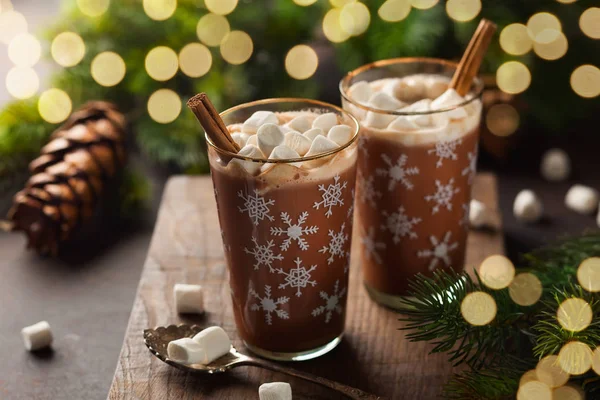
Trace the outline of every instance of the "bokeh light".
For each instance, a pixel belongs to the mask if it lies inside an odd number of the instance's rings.
[[[325,16],[323,20],[322,27],[324,34],[328,40],[335,43],[339,43],[346,40],[351,36],[341,27],[341,10],[336,8],[335,8],[328,11]]]
[[[575,69],[570,78],[570,83],[573,90],[580,96],[586,98],[592,98],[600,95],[600,70],[595,66],[589,64],[585,64]]]
[[[593,352],[592,364],[592,368],[596,374],[600,375],[600,346],[598,346]]]
[[[541,297],[543,290],[541,282],[534,274],[527,272],[516,275],[509,287],[509,295],[516,304],[523,306],[529,306],[535,304]]]
[[[410,0],[386,0],[380,7],[378,10],[378,14],[381,19],[388,22],[397,22],[405,19],[409,15],[411,8]]]
[[[499,39],[500,45],[501,47],[506,53],[514,55],[523,55],[527,53],[532,49],[533,43],[529,36],[527,27],[524,24],[514,23],[507,26],[501,31]]]
[[[14,37],[23,33],[27,33],[28,26],[27,22],[24,16],[20,13],[13,10],[8,10],[0,13],[0,41],[8,45]]]
[[[293,0],[295,4],[296,4],[300,6],[308,6],[313,4],[318,0]]]
[[[479,275],[483,284],[492,289],[499,290],[508,287],[512,281],[515,275],[515,268],[512,262],[508,258],[501,255],[492,255],[485,259],[480,266],[479,271]]]
[[[8,54],[9,58],[16,66],[25,67],[32,67],[39,61],[41,54],[41,44],[32,34],[24,33],[13,38],[10,43],[8,49]]]
[[[439,0],[410,0],[411,6],[417,9],[425,10],[433,7],[437,4]]]
[[[221,15],[226,15],[232,12],[236,7],[238,3],[238,0],[205,0],[205,4],[209,11],[216,14]]]
[[[449,17],[456,21],[461,22],[465,22],[470,21],[476,17],[480,12],[482,7],[481,0],[448,0],[446,4],[446,10]]]
[[[575,2],[578,0],[555,0],[558,1],[560,3],[566,4],[570,4]]]
[[[340,26],[344,31],[352,36],[356,36],[365,32],[369,27],[371,16],[368,8],[362,2],[355,2],[345,5],[342,9],[340,15]]]
[[[228,20],[223,16],[217,14],[209,13],[201,17],[197,25],[197,35],[200,40],[201,41],[208,46],[219,46],[224,37],[230,32],[230,26]]]
[[[600,8],[596,7],[590,7],[582,13],[579,20],[579,24],[580,28],[585,35],[593,39],[600,39]]]
[[[77,4],[81,12],[86,15],[92,17],[98,17],[106,12],[110,4],[110,0],[77,0]]]
[[[493,135],[504,137],[513,134],[518,128],[520,124],[520,116],[516,109],[511,104],[496,104],[491,106],[486,115],[486,126]]]
[[[564,345],[561,349],[558,356],[559,364],[564,371],[572,375],[580,375],[590,370],[592,366],[592,358],[593,356],[592,351],[588,345],[578,341],[573,341]]]
[[[84,41],[80,36],[72,32],[64,32],[57,35],[52,42],[51,47],[51,54],[56,63],[64,67],[71,67],[80,63],[84,56],[86,50]]]
[[[570,377],[570,375],[563,370],[560,365],[558,360],[558,356],[554,355],[549,355],[540,360],[536,368],[536,374],[540,382],[542,382],[552,388],[563,386],[567,382]]]
[[[538,40],[537,36],[541,33],[546,30],[562,31],[562,27],[560,22],[558,18],[554,15],[547,12],[542,12],[534,14],[528,21],[527,26],[529,35],[531,39],[535,41]]]
[[[149,76],[158,81],[166,81],[172,78],[177,72],[179,66],[179,62],[177,54],[173,49],[165,46],[158,46],[149,51],[145,59],[145,68]]]
[[[591,257],[584,260],[579,266],[577,272],[577,278],[580,285],[586,290],[590,292],[596,292],[600,291],[600,257]]]
[[[38,101],[38,110],[41,117],[47,122],[56,124],[62,122],[68,118],[72,111],[72,103],[68,94],[62,90],[53,88],[46,91],[41,94]]]
[[[177,6],[177,0],[143,0],[143,7],[145,12],[151,19],[159,21],[163,21],[169,18],[173,15],[176,10]]]
[[[538,380],[537,375],[535,370],[529,370],[522,375],[519,382],[519,386],[521,386],[529,382]]]
[[[516,398],[519,400],[552,400],[552,390],[549,386],[542,382],[538,381],[530,381],[519,387]]]
[[[482,326],[488,324],[495,318],[497,311],[497,306],[495,301],[492,296],[484,292],[473,292],[466,295],[461,304],[461,313],[464,319],[469,323],[475,326]]]
[[[26,99],[35,95],[39,89],[40,82],[37,74],[31,67],[14,67],[7,73],[6,80],[6,87],[9,94],[18,99]]]
[[[551,34],[547,36],[553,36],[553,40],[547,40],[535,41],[533,47],[535,53],[541,58],[547,60],[556,60],[565,55],[568,49],[568,42],[566,36],[562,32],[550,30]],[[537,38],[544,37],[549,30],[544,30],[538,36]]]
[[[210,70],[212,63],[212,55],[209,49],[201,43],[190,43],[182,49],[179,55],[179,66],[183,73],[192,78],[197,78],[203,76]]]
[[[348,4],[358,1],[356,0],[329,0],[330,4],[334,7],[341,8]]]
[[[516,61],[508,61],[501,65],[496,72],[496,78],[498,87],[503,91],[510,94],[517,94],[526,90],[529,86],[531,82],[531,74],[528,68],[523,63]]]
[[[177,93],[169,89],[159,89],[150,96],[147,106],[148,112],[151,118],[158,123],[166,124],[174,121],[180,114],[182,107],[182,102]]]
[[[581,331],[587,328],[591,322],[593,313],[591,307],[585,300],[578,298],[569,298],[561,303],[557,312],[557,317],[558,321],[563,328],[570,331],[577,332]]]
[[[287,72],[292,78],[300,80],[310,78],[315,72],[318,66],[318,57],[315,51],[310,46],[304,45],[296,45],[287,54],[285,60],[285,67]]]
[[[552,400],[584,400],[584,397],[580,390],[575,387],[567,385],[557,388],[553,390],[553,396]]]
[[[91,74],[94,80],[99,84],[106,87],[111,87],[116,85],[122,81],[126,73],[126,66],[124,61],[117,53],[111,52],[104,52],[99,54],[92,60],[91,67]]]
[[[253,51],[253,42],[250,36],[246,32],[240,31],[230,31],[223,39],[220,45],[220,51],[222,56],[228,63],[236,65],[242,64],[248,60],[251,56]]]

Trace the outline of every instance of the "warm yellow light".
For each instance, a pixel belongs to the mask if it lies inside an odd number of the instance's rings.
[[[158,81],[166,81],[172,78],[177,72],[179,65],[178,57],[176,52],[170,48],[165,46],[158,46],[149,51],[145,59],[145,68],[149,76]]]
[[[493,135],[504,137],[509,136],[515,132],[518,128],[520,123],[520,117],[516,109],[511,104],[494,104],[488,111],[486,115],[486,126]]]
[[[210,70],[212,63],[212,55],[209,49],[201,43],[192,43],[185,46],[181,51],[179,55],[179,66],[183,73],[190,77],[197,78],[203,76]]]
[[[529,370],[522,375],[519,382],[519,386],[523,386],[525,384],[532,381],[536,381],[538,380],[537,375],[535,370]]]
[[[586,98],[593,98],[600,95],[600,69],[592,65],[586,64],[575,69],[570,78],[570,83],[573,90],[580,96]]]
[[[595,373],[596,371],[596,374],[600,375],[600,346],[599,346],[593,351],[592,366],[592,367]]]
[[[126,73],[126,66],[124,61],[117,53],[111,52],[104,52],[99,54],[92,60],[91,67],[91,74],[94,80],[99,84],[106,87],[111,87],[116,85],[122,81]]]
[[[200,40],[201,41],[208,46],[219,46],[224,37],[230,32],[230,26],[228,20],[223,16],[217,14],[209,13],[201,17],[197,25],[197,35]]]
[[[6,87],[9,94],[18,99],[26,99],[35,95],[39,88],[40,82],[37,74],[31,67],[14,67],[7,73],[6,80]]]
[[[481,11],[482,5],[480,0],[448,0],[446,4],[446,10],[450,18],[456,21],[461,22],[465,22],[470,21],[476,17]]]
[[[341,27],[341,10],[336,8],[335,8],[328,11],[323,20],[322,26],[324,34],[330,42],[338,43],[342,42],[348,39],[351,36]]]
[[[570,4],[575,2],[576,1],[578,0],[556,0],[559,2],[565,4]]]
[[[592,351],[589,346],[578,341],[572,341],[563,346],[560,351],[558,357],[559,363],[563,371],[572,375],[580,375],[590,370],[592,366],[592,358],[593,356]]]
[[[148,112],[151,118],[158,123],[165,124],[172,122],[179,116],[182,108],[182,102],[179,96],[173,91],[169,89],[159,89],[150,96],[147,106]]]
[[[334,7],[341,8],[348,4],[358,1],[356,0],[329,0],[331,5]]]
[[[530,37],[526,25],[515,23],[507,26],[501,31],[499,39],[500,45],[501,47],[506,53],[514,55],[522,55],[527,53],[532,49],[533,43]]]
[[[293,0],[294,2],[295,3],[300,6],[308,6],[313,4],[318,0]]]
[[[435,6],[438,2],[438,0],[410,0],[411,2],[412,7],[423,10],[431,8]]]
[[[466,295],[461,304],[461,313],[464,319],[469,323],[476,326],[482,326],[488,324],[495,318],[497,311],[496,303],[492,296],[484,292],[473,292]]]
[[[363,3],[357,2],[346,4],[342,9],[340,15],[340,26],[344,31],[352,36],[360,35],[366,31],[370,23],[370,19],[371,19],[369,10]]]
[[[24,16],[21,13],[11,10],[0,13],[0,41],[8,45],[14,37],[20,34],[27,32],[28,26],[27,22]]]
[[[541,282],[534,274],[526,272],[516,275],[509,287],[509,295],[516,304],[523,306],[529,306],[535,304],[541,297],[543,290]]]
[[[552,389],[542,382],[538,381],[530,381],[519,388],[516,396],[517,400],[552,400]]]
[[[23,33],[13,38],[10,43],[8,49],[8,54],[9,58],[16,66],[25,67],[32,67],[39,61],[41,54],[41,46],[39,41],[32,35],[27,33]]]
[[[538,40],[537,37],[542,31],[547,30],[552,30],[556,31],[561,32],[562,30],[561,24],[558,18],[554,15],[547,12],[542,12],[534,14],[528,21],[527,26],[529,35],[531,39],[535,41]]]
[[[80,36],[72,32],[64,32],[57,35],[52,42],[51,47],[51,54],[56,63],[64,67],[71,67],[80,63],[84,56],[86,50],[84,42]]]
[[[531,73],[525,65],[517,61],[508,61],[499,67],[496,74],[497,86],[503,91],[510,94],[517,94],[526,90],[529,86],[531,82]]]
[[[101,15],[106,12],[109,6],[110,0],[77,0],[77,4],[81,12],[86,15],[92,17],[97,17]]]
[[[62,122],[68,118],[72,110],[72,103],[68,94],[62,90],[56,89],[49,89],[41,94],[38,103],[38,110],[41,117],[47,122],[56,124]]]
[[[165,20],[169,18],[173,15],[176,10],[177,6],[177,0],[143,0],[143,7],[145,12],[150,18],[154,20],[161,21]]]
[[[314,74],[318,66],[318,57],[315,51],[310,47],[306,45],[296,45],[287,54],[285,60],[285,67],[288,74],[295,79],[301,80],[309,78]]]
[[[242,31],[230,31],[223,39],[220,46],[220,51],[224,60],[231,64],[237,65],[242,64],[250,58],[253,52],[253,43],[251,37],[246,33]]]
[[[584,34],[593,39],[600,39],[600,8],[596,7],[590,7],[582,13],[579,20],[579,24],[580,28]]]
[[[485,259],[480,266],[479,271],[479,275],[483,284],[492,289],[499,290],[508,287],[512,281],[515,275],[515,269],[513,263],[508,258],[501,255],[492,255]]]
[[[547,41],[535,41],[533,47],[535,53],[541,58],[548,60],[556,60],[560,58],[565,55],[568,49],[568,42],[566,36],[562,32],[554,31],[550,31],[556,33],[553,40]],[[544,35],[546,31],[544,31],[537,36],[539,37]]]
[[[553,396],[552,400],[584,400],[584,396],[578,388],[568,385],[557,388],[553,390]]]
[[[378,11],[378,14],[381,19],[388,22],[397,22],[405,19],[409,15],[411,8],[410,0],[386,0],[381,6]]]
[[[238,3],[238,0],[205,0],[205,4],[209,11],[216,14],[221,15],[226,15],[232,12],[236,7]]]
[[[577,276],[579,284],[586,290],[590,292],[596,292],[600,291],[600,257],[591,257],[584,260],[579,266],[577,272]]]
[[[536,374],[539,381],[552,388],[563,386],[569,379],[570,375],[561,368],[558,360],[558,356],[554,355],[549,355],[540,360],[536,368]]]
[[[567,330],[575,332],[581,331],[587,328],[591,322],[593,314],[590,305],[585,300],[578,298],[569,298],[561,303],[557,312],[557,319],[561,326]]]

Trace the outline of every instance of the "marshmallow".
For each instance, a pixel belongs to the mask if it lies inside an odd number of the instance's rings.
[[[401,109],[401,111],[406,112],[425,112],[431,110],[431,105],[432,101],[428,99],[424,99],[414,103],[407,107]],[[424,114],[420,115],[407,116],[408,119],[416,124],[421,127],[429,127],[434,125],[433,120],[431,114]]]
[[[449,87],[443,94],[432,101],[430,105],[431,110],[439,110],[456,106],[464,102],[466,100],[457,93],[455,89]],[[464,107],[459,107],[446,112],[449,118],[455,120],[463,119],[467,117],[467,112]]]
[[[360,81],[355,83],[350,87],[349,92],[350,97],[355,101],[359,103],[364,104],[368,103],[369,99],[372,95],[372,89],[369,83],[365,81]]]
[[[196,314],[200,314],[204,312],[203,291],[201,285],[181,284],[175,284],[173,290],[175,306],[178,313],[183,314],[187,313]]]
[[[324,131],[320,128],[314,128],[304,132],[304,136],[310,139],[312,143],[317,136],[324,136]]]
[[[448,88],[449,82],[436,76],[430,76],[425,80],[426,92],[426,97],[431,99],[435,99],[442,95]]]
[[[541,218],[543,211],[543,206],[541,201],[533,191],[529,190],[521,190],[516,197],[513,206],[513,212],[516,218],[525,222],[535,222]]]
[[[312,124],[312,128],[321,128],[324,132],[328,132],[330,128],[338,124],[338,119],[336,113],[327,113],[320,115],[314,119]]]
[[[581,214],[591,214],[597,209],[599,201],[599,196],[598,191],[590,187],[577,184],[571,187],[567,193],[565,199],[565,203],[568,208]]]
[[[259,171],[261,167],[261,163],[256,162],[237,159],[233,158],[229,164],[234,164],[238,165],[247,171],[249,174],[253,175]],[[264,158],[264,155],[258,147],[252,144],[246,144],[237,154],[245,157],[256,158]],[[251,136],[250,139],[254,137],[256,136]]]
[[[401,132],[408,131],[413,131],[419,129],[419,127],[416,123],[405,116],[399,116],[388,125],[388,129]]]
[[[382,113],[369,111],[364,119],[363,124],[368,127],[382,129],[386,128],[396,117],[394,115],[390,115]]]
[[[327,138],[333,141],[341,146],[349,142],[352,137],[352,130],[349,126],[345,125],[336,125],[330,129]]]
[[[278,118],[273,112],[267,111],[257,111],[248,119],[243,123],[242,128],[242,132],[249,134],[256,134],[259,128],[263,125],[268,123],[277,125],[279,122]]]
[[[247,141],[250,136],[250,135],[243,133],[234,133],[230,135],[232,138],[239,147],[242,148],[245,146]]]
[[[547,151],[543,156],[540,169],[542,176],[549,181],[564,181],[569,177],[571,169],[570,159],[567,153],[561,149],[555,148]]]
[[[309,137],[303,135],[296,131],[292,131],[285,134],[284,139],[284,145],[297,152],[302,157],[310,148],[312,141]]]
[[[289,383],[281,382],[274,382],[272,383],[268,383],[262,384],[259,388],[259,400],[292,400],[292,392],[291,387]]]
[[[250,145],[250,144],[255,146],[258,147],[257,135],[252,135],[247,139],[246,144],[246,145]]]
[[[198,363],[203,364],[208,364],[230,352],[231,346],[231,341],[227,333],[219,326],[213,326],[203,330],[194,336],[192,340],[200,345],[204,352],[204,358]]]
[[[303,133],[311,128],[311,124],[308,118],[303,116],[299,116],[297,117],[296,117],[286,124],[291,130]]]
[[[491,216],[489,211],[487,207],[482,202],[473,199],[470,203],[469,214],[469,223],[471,227],[476,229],[481,228],[490,224],[491,220]]]
[[[53,337],[49,323],[45,321],[41,321],[33,325],[25,327],[21,330],[21,334],[23,339],[25,348],[29,351],[33,351],[41,349],[48,347],[52,344]]]
[[[426,88],[423,79],[419,77],[407,77],[403,79],[396,85],[395,92],[396,97],[404,102],[411,103],[423,98],[426,93]]]
[[[318,135],[313,141],[309,150],[305,156],[307,157],[312,156],[333,150],[339,147],[337,143],[331,140],[324,136]]]
[[[374,108],[387,111],[393,111],[402,108],[405,104],[399,101],[395,98],[386,93],[382,92],[377,92],[371,96],[369,100],[369,105]]]
[[[174,340],[168,343],[167,353],[170,360],[187,364],[203,364],[206,359],[206,350],[196,341],[190,338],[182,338],[180,339]]]
[[[257,140],[258,146],[264,155],[270,155],[273,149],[277,146],[283,143],[284,139],[284,135],[278,125],[268,123],[263,125],[258,129],[257,134]]]
[[[382,81],[386,83],[384,83],[380,90],[380,92],[384,93],[388,95],[397,100],[397,92],[401,79],[399,78],[389,78]]]
[[[274,160],[285,160],[289,159],[300,158],[300,155],[294,150],[284,145],[280,145],[275,147],[267,159]],[[277,164],[269,163],[265,163],[261,168],[261,172],[266,172]],[[292,163],[292,165],[298,166],[300,164]]]

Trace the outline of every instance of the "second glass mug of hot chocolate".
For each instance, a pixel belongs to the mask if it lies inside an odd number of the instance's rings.
[[[229,153],[216,147],[207,136],[209,158],[229,274],[232,300],[237,329],[246,346],[257,355],[278,360],[304,360],[316,357],[333,349],[340,341],[344,330],[345,308],[347,298],[357,154],[358,121],[340,108],[322,102],[299,99],[268,99],[240,105],[220,114],[235,139],[242,141],[240,154]],[[300,140],[298,136],[318,124],[325,136],[332,126],[347,136],[326,151],[300,150],[301,157],[290,159],[274,159],[277,151],[257,141],[256,129],[259,124],[284,132],[296,131],[290,138]]]
[[[464,98],[448,87],[457,65],[449,61],[425,58],[401,58],[379,61],[359,68],[349,73],[340,83],[343,108],[351,113],[361,122],[357,179],[356,214],[357,233],[361,251],[357,258],[363,272],[365,286],[371,297],[379,303],[397,309],[405,307],[402,298],[408,294],[410,281],[418,272],[429,276],[436,270],[447,269],[462,270],[465,256],[471,188],[476,172],[481,106],[482,81],[476,78],[469,93]]]

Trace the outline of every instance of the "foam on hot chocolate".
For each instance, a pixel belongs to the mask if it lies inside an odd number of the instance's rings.
[[[450,79],[441,75],[419,74],[400,78],[386,78],[370,82],[362,81],[354,83],[348,91],[348,95],[356,102],[383,112],[368,111],[352,104],[347,104],[349,111],[361,121],[362,128],[368,130],[370,135],[378,135],[397,140],[405,145],[419,145],[457,139],[473,131],[480,122],[481,103],[479,99],[474,99],[463,106],[452,108],[472,98],[473,94],[462,97],[453,89],[448,89]],[[408,115],[396,115],[385,112],[406,112]],[[430,112],[432,113],[410,115],[411,112]],[[434,111],[451,108],[449,111],[438,113]]]

